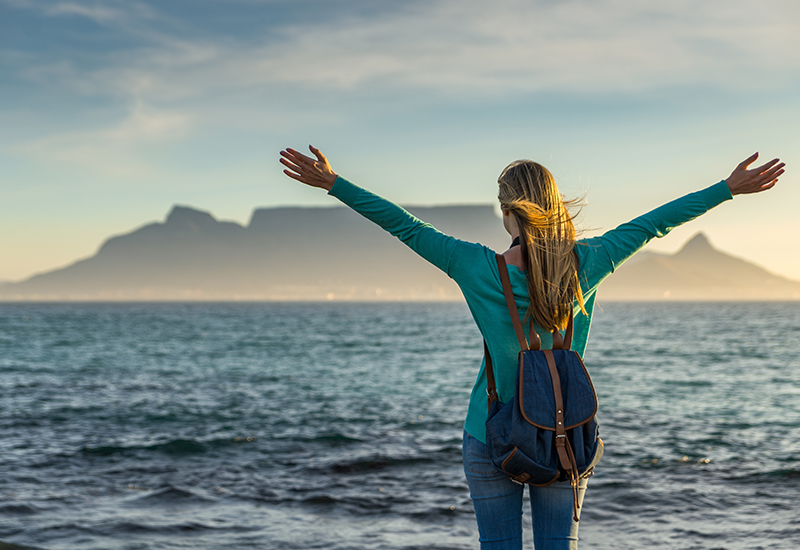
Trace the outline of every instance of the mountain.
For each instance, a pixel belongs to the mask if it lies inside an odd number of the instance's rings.
[[[770,273],[766,270],[748,261],[731,256],[713,247],[705,235],[699,232],[692,238],[674,255],[654,255],[637,259],[638,255],[624,264],[600,286],[598,297],[602,300],[790,300],[800,299],[800,283]]]
[[[372,223],[345,207],[299,208],[267,208],[254,210],[248,226],[216,220],[210,213],[183,206],[175,206],[164,222],[146,225],[129,233],[108,239],[93,257],[79,261],[67,267],[34,276],[24,281],[0,286],[0,300],[236,300],[411,299],[424,300],[457,299],[461,293],[450,279]],[[410,207],[409,211],[443,231],[466,240],[482,242],[495,249],[505,249],[510,241],[491,205],[462,205],[434,207]]]
[[[461,293],[450,279],[370,222],[346,207],[285,207],[256,209],[247,226],[215,219],[212,214],[184,206],[174,206],[163,223],[152,223],[105,241],[94,256],[20,282],[0,284],[0,300],[349,300],[457,300]],[[800,284],[768,273],[758,266],[716,250],[701,233],[673,255],[644,252],[637,254],[604,282],[599,292],[602,300],[800,299]],[[462,205],[434,207],[409,207],[410,212],[448,234],[502,251],[510,241],[491,205]]]

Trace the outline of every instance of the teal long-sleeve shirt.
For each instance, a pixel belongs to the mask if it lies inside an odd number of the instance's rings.
[[[440,232],[430,225],[418,219],[397,205],[338,176],[329,193],[400,240],[423,258],[444,272],[458,284],[480,332],[485,340],[493,361],[498,392],[501,402],[507,402],[513,395],[519,345],[510,319],[495,258],[496,252],[483,245],[459,240]],[[587,315],[582,314],[576,302],[572,349],[583,356],[586,348],[598,285],[654,237],[662,237],[674,228],[695,218],[732,197],[724,180],[703,190],[688,194],[651,211],[597,237],[576,241],[575,251],[579,261],[579,274]],[[485,424],[487,413],[485,362],[483,360],[470,396],[465,425],[466,432],[485,443]],[[529,304],[525,272],[509,264],[508,270],[519,313],[524,316]],[[552,348],[552,336],[536,325],[543,349]]]

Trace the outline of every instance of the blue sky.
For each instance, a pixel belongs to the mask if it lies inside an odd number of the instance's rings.
[[[322,193],[301,187],[282,175],[276,156],[282,147],[314,144],[327,153],[337,172],[405,205],[493,202],[496,177],[508,161],[532,157],[552,169],[567,196],[587,195],[581,222],[590,234],[610,228],[667,200],[725,178],[738,161],[757,150],[767,159],[779,155],[789,166],[778,187],[760,196],[740,197],[656,243],[653,249],[671,251],[702,229],[719,248],[756,261],[778,273],[800,280],[800,195],[796,173],[800,148],[800,4],[793,1],[644,2],[639,0],[588,1],[432,0],[422,2],[203,0],[165,2],[0,0],[0,279],[17,279],[91,255],[105,237],[163,217],[175,202],[209,210],[219,218],[245,222],[257,206],[336,204]]]

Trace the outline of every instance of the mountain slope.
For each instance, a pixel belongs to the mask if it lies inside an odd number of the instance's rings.
[[[382,230],[348,208],[272,208],[255,210],[247,227],[234,223],[217,221],[210,213],[176,205],[163,223],[152,223],[126,234],[110,238],[101,246],[96,255],[63,268],[0,287],[0,299],[69,300],[135,300],[190,299],[217,300],[246,299],[456,299],[461,294],[450,279]],[[504,249],[509,240],[490,205],[465,206],[411,207],[410,211],[447,233],[466,240],[483,242],[492,247]]]
[[[612,300],[767,300],[800,299],[800,283],[775,275],[752,263],[729,255],[714,248],[703,233],[699,233],[689,240],[680,251],[670,256],[652,256],[643,260],[624,264],[600,286],[599,299]]]

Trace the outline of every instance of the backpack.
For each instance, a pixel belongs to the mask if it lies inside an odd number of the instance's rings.
[[[512,322],[521,348],[514,395],[507,403],[499,403],[491,360],[485,341],[484,346],[489,410],[486,426],[487,445],[494,466],[516,483],[537,486],[545,486],[557,481],[569,480],[573,490],[573,519],[578,522],[578,486],[580,479],[590,476],[603,454],[604,446],[598,435],[598,424],[595,417],[598,404],[597,397],[589,375],[579,354],[570,349],[573,329],[573,315],[570,316],[564,338],[557,330],[553,332],[553,350],[541,350],[539,337],[534,330],[532,320],[530,332],[531,346],[526,340],[514,298],[505,260],[502,255],[496,255],[502,285]]]

